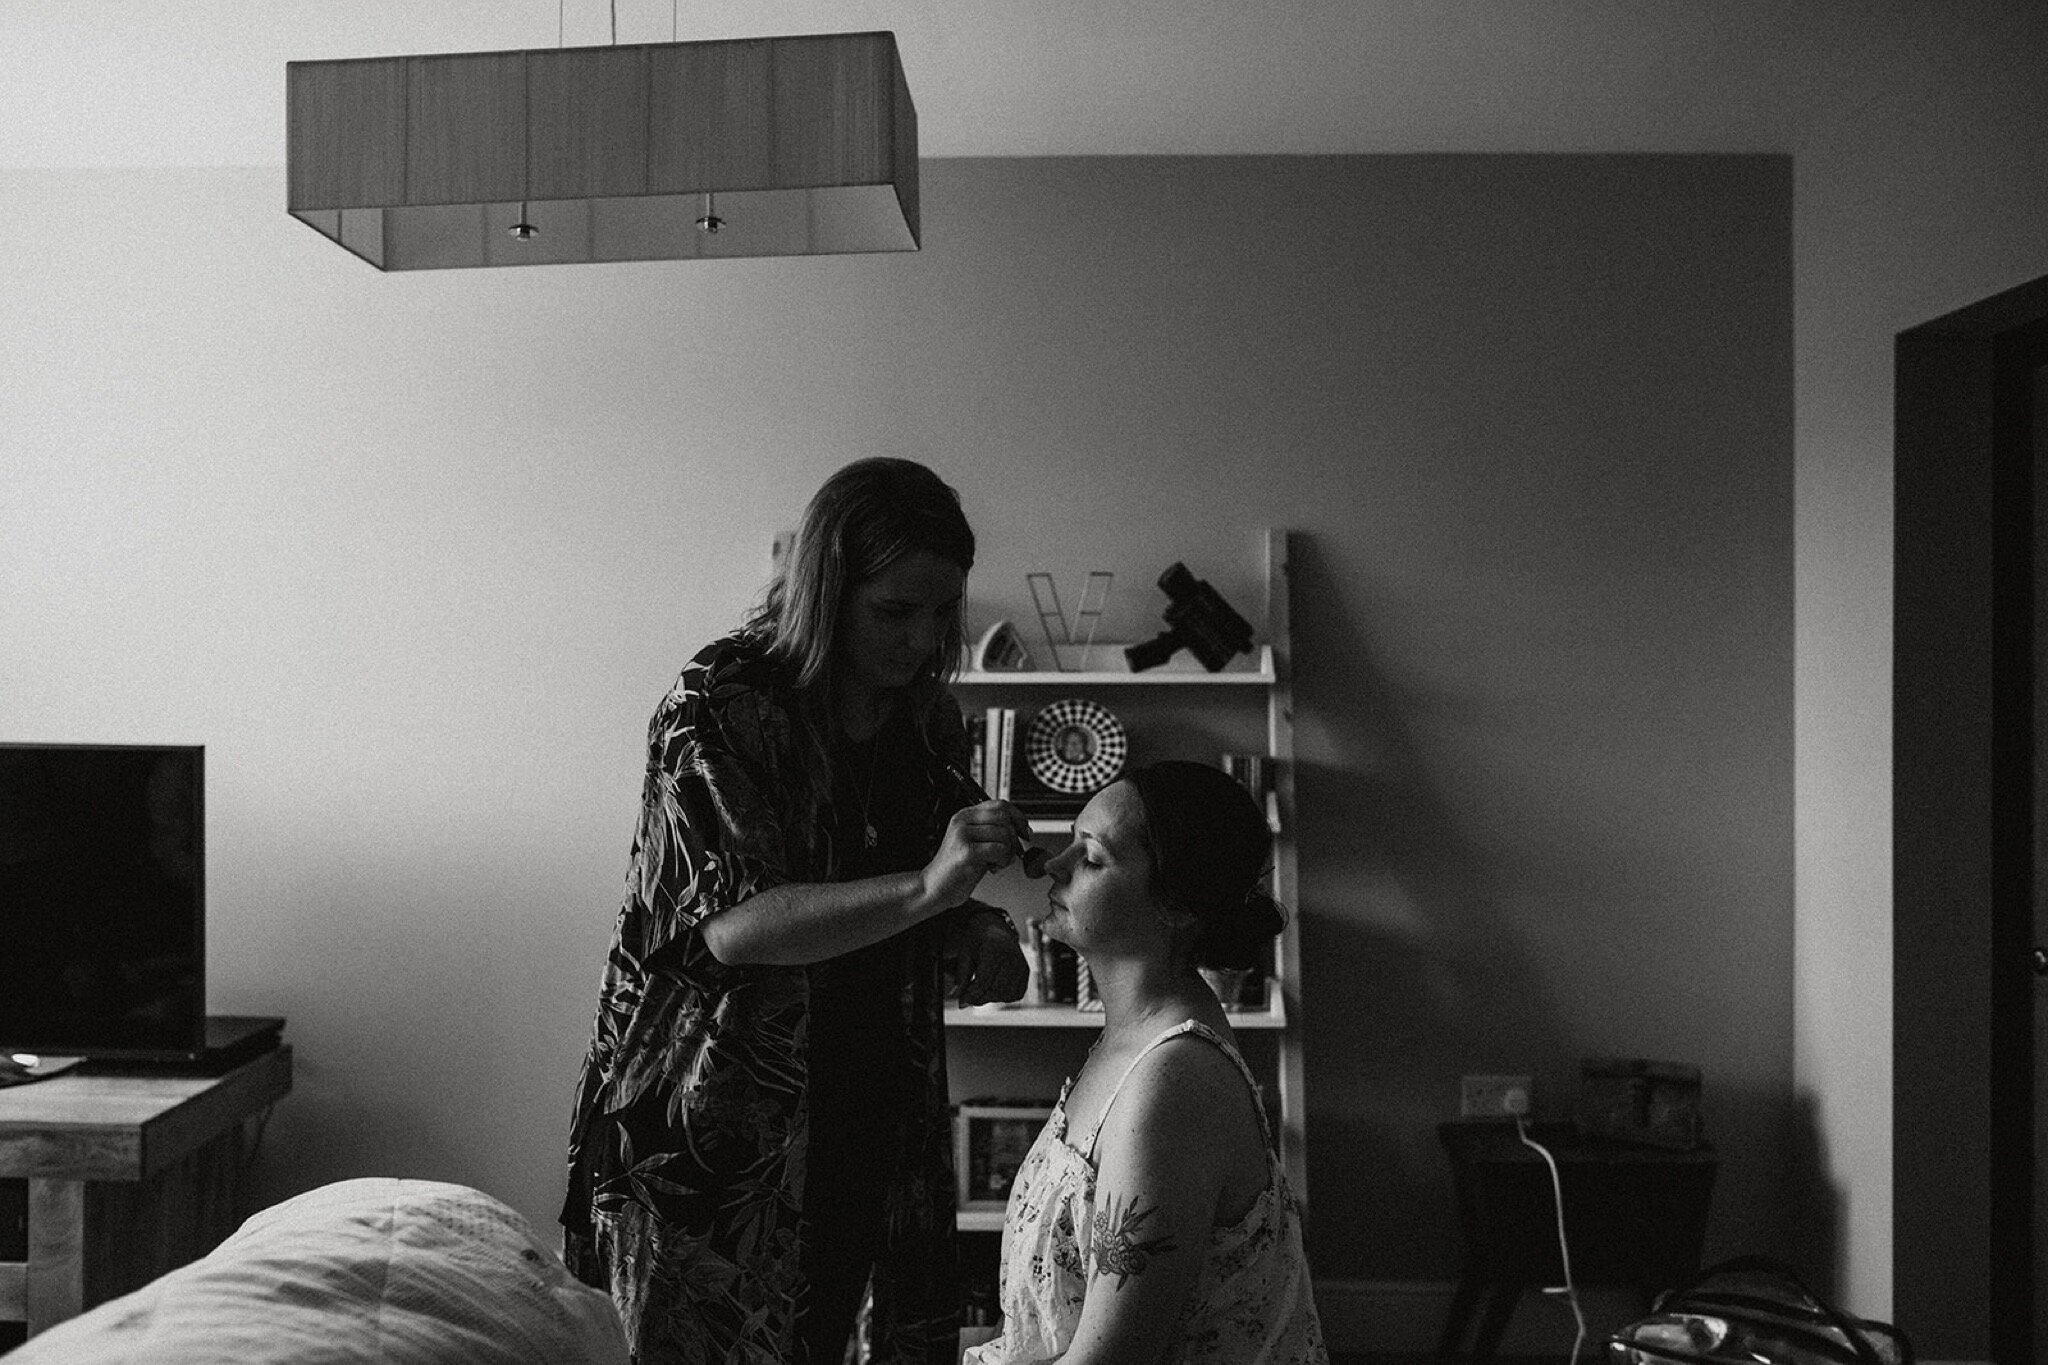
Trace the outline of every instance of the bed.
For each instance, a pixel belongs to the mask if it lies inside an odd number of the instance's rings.
[[[211,1254],[31,1338],[6,1357],[8,1365],[455,1365],[623,1365],[629,1360],[623,1329],[609,1297],[576,1281],[521,1215],[488,1194],[459,1184],[390,1178],[337,1181],[252,1215]]]

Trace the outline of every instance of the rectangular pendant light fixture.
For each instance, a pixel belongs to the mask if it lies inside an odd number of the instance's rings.
[[[381,270],[918,250],[920,242],[916,119],[892,32],[296,62],[287,63],[288,212]]]

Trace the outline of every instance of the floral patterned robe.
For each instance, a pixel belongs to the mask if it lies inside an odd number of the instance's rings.
[[[570,1144],[565,1256],[580,1279],[610,1291],[625,1317],[638,1362],[781,1363],[793,1359],[805,1155],[808,980],[804,967],[720,964],[703,944],[700,922],[780,883],[832,881],[837,871],[828,817],[802,766],[803,723],[792,710],[782,671],[757,642],[738,634],[707,645],[687,666],[652,718],[642,811],[589,1047],[575,1096]],[[889,1244],[874,1274],[873,1360],[948,1363],[957,1358],[952,1159],[943,1044],[943,943],[948,921],[979,908],[973,903],[917,927],[903,1002],[918,1104],[888,1199]],[[931,795],[929,857],[954,810],[974,799],[947,770],[965,771],[967,742],[957,706],[946,696],[923,727]]]

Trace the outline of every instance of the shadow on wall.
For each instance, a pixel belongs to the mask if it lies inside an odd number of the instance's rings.
[[[1788,1258],[1818,1294],[1832,1302],[1840,1302],[1845,1213],[1840,1185],[1832,1178],[1821,1137],[1817,1100],[1809,1091],[1798,1094],[1788,1120]]]
[[[1457,1114],[1458,1077],[1471,1072],[1539,1070],[1562,1059],[1568,1047],[1557,1009],[1503,905],[1487,855],[1461,832],[1456,806],[1440,790],[1410,719],[1420,708],[1375,664],[1379,655],[1359,624],[1372,618],[1346,601],[1342,584],[1360,577],[1335,573],[1313,536],[1298,535],[1291,564],[1297,722],[1297,800],[1302,822],[1302,948],[1307,982],[1309,1130],[1312,1182],[1311,1258],[1320,1276],[1344,1279],[1441,1279],[1454,1274],[1458,1251],[1453,1196],[1435,1125]]]

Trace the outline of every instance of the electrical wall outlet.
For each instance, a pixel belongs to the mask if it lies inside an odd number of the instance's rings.
[[[1533,1077],[1526,1075],[1489,1075],[1463,1075],[1460,1087],[1460,1116],[1468,1118],[1500,1118],[1529,1114],[1533,1090]]]

